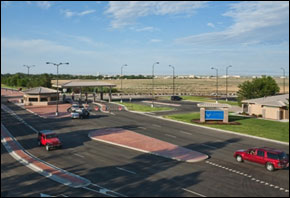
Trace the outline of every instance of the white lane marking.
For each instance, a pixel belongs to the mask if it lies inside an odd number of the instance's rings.
[[[191,133],[183,131],[180,131],[180,132],[188,135],[193,135]]]
[[[209,164],[210,164],[210,165],[225,169],[229,171],[230,172],[231,172],[241,175],[245,177],[251,178],[251,180],[261,184],[264,184],[266,186],[272,187],[278,190],[283,191],[287,193],[290,191],[287,189],[281,188],[283,187],[276,186],[272,184],[270,184],[266,182],[255,178],[250,175],[244,173],[236,170],[227,168],[218,164],[208,161],[205,162]]]
[[[140,129],[146,130],[148,128],[142,127],[137,127]]]
[[[197,195],[201,197],[206,197],[206,196],[196,192],[183,188],[182,187],[183,190],[191,193]]]
[[[79,154],[75,153],[72,154],[82,158],[86,158],[85,157]]]
[[[169,134],[164,134],[169,137],[175,138],[177,137]]]
[[[212,146],[205,144],[200,144],[203,146],[208,147],[213,149],[217,149],[217,147]]]
[[[126,169],[118,167],[115,167],[118,169],[122,171],[124,171],[132,174],[136,174],[136,172],[130,171]]]
[[[152,126],[158,127],[161,128],[161,126],[156,124],[152,124]]]
[[[94,191],[97,192],[108,195],[114,197],[127,197],[127,196],[116,192],[105,188],[93,183],[91,183],[91,185],[96,187],[100,188],[99,191],[94,190],[95,189],[89,189]],[[109,193],[111,194],[108,194]],[[113,194],[115,195],[112,195]]]

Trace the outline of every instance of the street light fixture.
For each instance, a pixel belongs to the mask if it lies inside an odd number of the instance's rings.
[[[120,102],[122,103],[122,98],[123,92],[122,85],[123,71],[123,67],[127,66],[129,65],[125,64],[123,66],[122,64],[121,71],[121,98]]]
[[[218,103],[218,69],[213,67],[210,69],[215,69],[216,71],[216,103]]]
[[[151,106],[153,109],[154,105],[154,68],[155,64],[159,64],[159,62],[155,62],[152,66],[152,102]]]
[[[281,67],[281,68],[283,71],[283,92],[285,95],[285,69]]]
[[[22,66],[27,67],[28,71],[28,77],[29,75],[29,71],[31,67],[35,67],[35,65],[24,65]]]
[[[168,66],[171,67],[173,70],[173,97],[175,94],[175,67],[171,65]]]
[[[231,65],[230,65],[226,67],[226,101],[228,101],[228,93],[227,95],[228,87],[228,68],[233,66]]]
[[[55,66],[57,66],[57,94],[56,109],[56,114],[54,115],[58,116],[58,103],[59,99],[58,88],[58,70],[60,69],[58,69],[60,65],[68,64],[66,65],[70,64],[68,62],[66,63],[58,63],[58,64],[50,62],[46,62],[46,64],[51,64]]]

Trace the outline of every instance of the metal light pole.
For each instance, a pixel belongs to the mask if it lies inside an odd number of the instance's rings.
[[[154,105],[154,66],[155,64],[159,64],[159,62],[155,62],[152,67],[152,102],[151,106],[153,109]]]
[[[123,67],[124,67],[129,65],[125,64],[123,66],[122,64],[121,71],[121,98],[120,102],[122,103],[122,96],[123,94],[122,85],[123,71]]]
[[[283,70],[283,92],[285,95],[285,69],[284,68],[280,68]]]
[[[28,71],[28,77],[29,75],[29,71],[31,67],[35,67],[35,65],[24,65],[22,66],[27,67]]]
[[[216,71],[216,103],[218,103],[218,69],[213,67],[210,69],[215,69]]]
[[[230,65],[226,67],[226,101],[228,101],[228,93],[227,95],[228,87],[228,79],[227,81],[228,77],[228,68],[233,66],[231,65]]]
[[[60,63],[58,64],[50,62],[46,62],[46,64],[52,64],[56,66],[57,66],[57,94],[56,109],[56,116],[58,116],[58,103],[59,99],[58,88],[58,68],[60,65],[67,64],[67,65],[70,63],[66,62],[68,63]]]
[[[175,67],[171,65],[168,66],[171,67],[173,70],[173,97],[175,94]]]

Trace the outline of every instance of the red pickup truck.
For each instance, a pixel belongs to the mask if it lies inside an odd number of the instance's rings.
[[[285,152],[276,149],[264,147],[260,148],[251,148],[246,150],[244,149],[239,150],[234,153],[234,156],[238,162],[242,162],[245,160],[265,165],[266,169],[269,171],[273,171],[276,169],[281,169],[289,167],[289,159]]]
[[[61,142],[57,136],[53,131],[49,130],[43,130],[38,133],[38,145],[40,146],[44,145],[47,151],[48,151],[52,149],[53,148],[61,148],[62,146]]]

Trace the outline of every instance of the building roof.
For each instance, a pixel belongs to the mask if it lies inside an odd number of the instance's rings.
[[[37,87],[29,89],[23,92],[26,94],[46,94],[57,93],[57,92],[56,90],[44,87]]]
[[[115,87],[116,85],[104,82],[96,81],[72,81],[67,83],[66,83],[62,85],[63,88],[72,87]]]
[[[285,94],[281,95],[271,96],[260,98],[245,100],[243,100],[242,103],[258,104],[267,106],[282,107],[287,106],[285,105],[289,104],[289,94]]]
[[[230,108],[231,106],[232,105],[217,103],[201,103],[197,104],[198,107],[203,108]]]
[[[60,88],[77,87],[115,87],[116,85],[105,82],[94,80],[84,80],[75,79],[71,80],[58,80],[58,87]],[[52,86],[55,87],[56,87],[56,80],[52,80]]]

